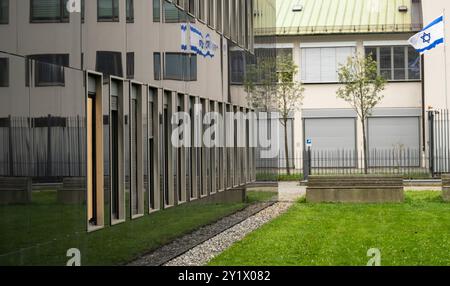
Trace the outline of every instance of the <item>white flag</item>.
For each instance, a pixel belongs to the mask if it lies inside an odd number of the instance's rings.
[[[409,43],[416,49],[416,51],[422,54],[434,48],[439,45],[444,43],[445,36],[444,21],[444,16],[441,16],[435,20],[428,25],[418,33],[409,39]]]

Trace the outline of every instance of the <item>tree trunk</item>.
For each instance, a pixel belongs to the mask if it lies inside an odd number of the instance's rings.
[[[284,123],[284,133],[285,149],[286,165],[287,175],[289,175],[291,174],[290,169],[289,154],[288,137],[287,130],[288,132],[287,123],[288,119],[283,119]]]
[[[368,164],[367,147],[367,143],[366,128],[365,119],[362,119],[363,138],[363,145],[364,167],[364,174],[368,174]]]

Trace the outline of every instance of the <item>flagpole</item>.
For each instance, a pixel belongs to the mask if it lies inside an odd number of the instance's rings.
[[[448,64],[447,59],[447,46],[446,41],[447,43],[446,26],[446,12],[444,7],[443,12],[444,20],[443,18],[444,30],[444,57],[445,75],[445,80],[444,78],[445,86],[445,99],[446,109],[448,109],[449,108],[448,103],[448,84],[447,79],[448,81],[447,72],[448,68],[447,67]]]

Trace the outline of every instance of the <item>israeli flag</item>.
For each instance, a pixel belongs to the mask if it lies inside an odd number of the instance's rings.
[[[205,48],[205,44],[203,39],[203,35],[201,31],[192,25],[190,27],[190,45],[191,51],[200,55],[203,55],[203,52]]]
[[[187,24],[181,24],[181,50],[183,51],[187,51],[188,46],[187,43]]]
[[[432,49],[433,49],[439,45],[444,43],[445,36],[444,21],[444,16],[441,16],[435,20],[428,25],[418,33],[409,39],[409,43],[416,49],[416,51],[422,54]]]

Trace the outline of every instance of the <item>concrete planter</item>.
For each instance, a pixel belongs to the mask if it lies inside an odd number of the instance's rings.
[[[404,201],[403,180],[401,177],[386,177],[364,176],[340,177],[318,176],[310,176],[308,183],[306,194],[306,200],[310,203],[400,203]]]

